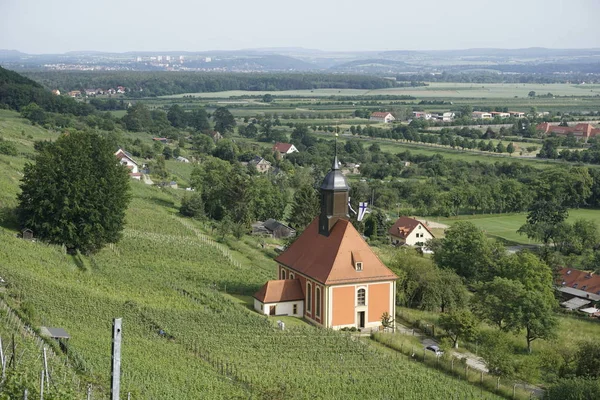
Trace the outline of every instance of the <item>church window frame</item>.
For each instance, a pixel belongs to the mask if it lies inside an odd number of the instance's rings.
[[[307,282],[307,294],[306,299],[307,297],[306,312],[308,313],[312,313],[312,284],[309,282]]]
[[[359,306],[366,306],[366,297],[367,299],[366,289],[365,287],[361,287],[357,289],[356,296],[356,305]]]
[[[320,287],[316,286],[315,291],[315,316],[319,318],[321,317],[321,299],[322,301],[321,291]]]

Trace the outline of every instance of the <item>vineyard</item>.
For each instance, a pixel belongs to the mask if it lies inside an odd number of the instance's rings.
[[[92,384],[94,399],[107,398],[110,386],[111,324],[114,317],[123,317],[122,393],[131,393],[131,399],[175,399],[196,398],[219,399],[326,399],[330,398],[437,399],[499,398],[474,386],[422,365],[399,353],[378,346],[367,338],[305,326],[292,326],[281,332],[268,317],[258,315],[229,295],[251,295],[267,280],[276,276],[276,265],[271,259],[249,248],[250,244],[241,241],[233,247],[242,251],[234,251],[215,241],[199,222],[177,216],[178,195],[132,181],[134,197],[129,209],[123,238],[119,244],[109,246],[93,256],[70,255],[61,247],[19,239],[11,226],[0,227],[0,275],[7,282],[1,299],[21,317],[17,319],[8,308],[0,311],[0,332],[5,350],[9,339],[15,332],[23,374],[20,382],[34,395],[39,385],[40,354],[42,343],[21,324],[21,320],[36,329],[42,326],[63,327],[71,336],[67,348],[52,354],[49,367],[65,389],[80,394],[75,398],[83,398],[88,384]],[[18,192],[18,172],[24,161],[20,157],[0,156],[0,165],[3,206],[16,204],[9,196]]]

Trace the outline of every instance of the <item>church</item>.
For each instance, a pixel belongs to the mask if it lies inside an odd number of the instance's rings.
[[[336,155],[332,167],[320,187],[321,203],[320,213],[288,248],[277,257],[279,279],[268,281],[254,296],[254,307],[258,312],[268,315],[286,315],[304,318],[317,326],[336,329],[346,328],[375,329],[381,326],[382,315],[387,312],[394,317],[396,285],[397,276],[382,263],[349,220],[348,207],[349,186],[342,172]]]

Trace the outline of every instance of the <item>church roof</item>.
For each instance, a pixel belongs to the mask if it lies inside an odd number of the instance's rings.
[[[350,190],[348,185],[345,177],[342,173],[340,169],[338,159],[335,155],[332,168],[325,177],[322,184],[320,188],[327,190]]]
[[[253,297],[263,303],[272,303],[299,300],[303,300],[304,296],[301,285],[298,279],[288,279],[284,280],[269,280]]]
[[[279,263],[315,280],[327,285],[390,280],[394,280],[398,277],[383,264],[348,220],[341,219],[336,222],[328,236],[319,234],[318,227],[319,218],[317,216],[292,245],[275,259]],[[362,262],[362,270],[358,272],[353,264],[357,261]]]

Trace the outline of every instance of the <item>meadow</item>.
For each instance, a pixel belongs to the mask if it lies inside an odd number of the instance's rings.
[[[180,98],[192,96],[200,98],[223,99],[244,96],[261,96],[265,94],[271,94],[278,97],[318,97],[341,96],[407,95],[422,98],[515,98],[513,97],[527,98],[530,91],[534,91],[539,95],[550,93],[556,96],[583,96],[587,97],[600,96],[600,85],[552,84],[505,84],[499,83],[481,84],[431,82],[426,86],[378,89],[372,90],[350,89],[325,89],[303,90],[271,91],[236,91],[189,93],[167,96],[163,96],[159,98]]]
[[[494,214],[472,215],[465,215],[449,218],[428,217],[428,219],[446,224],[451,225],[459,221],[468,221],[484,231],[488,236],[499,239],[509,244],[536,244],[536,241],[532,241],[525,236],[516,232],[526,221],[527,213],[517,213],[515,214]],[[600,226],[600,210],[588,209],[570,209],[567,222],[572,223],[578,219],[582,219],[594,222]]]

